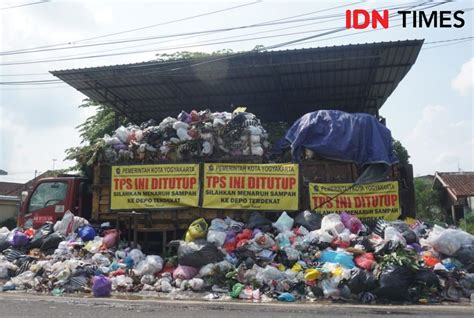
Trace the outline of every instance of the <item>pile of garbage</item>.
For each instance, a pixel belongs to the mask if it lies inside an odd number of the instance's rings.
[[[213,112],[206,110],[198,112],[194,110],[189,113],[182,111],[176,118],[168,117],[158,124],[152,119],[143,123],[139,126],[133,125],[118,127],[112,136],[106,134],[101,142],[104,147],[99,159],[97,152],[89,161],[89,165],[98,159],[102,161],[109,162],[145,161],[150,162],[165,160],[186,160],[198,158],[248,156],[263,156],[270,146],[267,132],[262,126],[260,121],[254,114],[246,112]]]
[[[284,211],[274,223],[258,212],[252,213],[247,224],[228,218],[211,220],[210,225],[202,217],[191,224],[183,240],[169,242],[170,256],[166,258],[156,255],[146,255],[138,248],[130,248],[120,240],[120,232],[105,225],[96,227],[69,212],[57,224],[46,223],[39,229],[0,229],[0,277],[3,281],[2,291],[23,290],[60,295],[64,293],[91,292],[98,297],[105,297],[117,292],[146,292],[159,295],[167,293],[176,294],[194,292],[207,299],[225,299],[229,297],[257,301],[276,299],[280,301],[335,299],[360,303],[400,302],[429,303],[474,299],[474,236],[459,229],[435,226],[430,228],[418,220],[409,225],[403,221],[388,222],[380,220],[371,228],[352,215],[345,213],[322,216],[305,210],[292,218]]]

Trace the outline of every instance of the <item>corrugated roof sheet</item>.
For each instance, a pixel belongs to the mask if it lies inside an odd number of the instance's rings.
[[[321,109],[338,109],[350,112],[367,112],[375,115],[415,62],[424,40],[403,41],[278,51],[240,53],[223,56],[162,62],[158,61],[121,65],[57,71],[50,72],[95,101],[110,106],[136,123],[152,118],[159,120],[168,116],[176,116],[181,110],[202,109],[209,108],[213,111],[230,111],[237,106],[243,105],[265,121],[294,121],[305,113]]]
[[[458,200],[459,197],[474,196],[474,172],[437,172],[435,176],[435,184],[437,179],[442,186],[449,189]]]

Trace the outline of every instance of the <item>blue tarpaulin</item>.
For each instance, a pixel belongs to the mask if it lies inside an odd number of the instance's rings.
[[[302,151],[306,148],[310,149],[319,155],[329,159],[355,162],[360,165],[379,163],[392,164],[398,161],[393,151],[391,132],[373,116],[365,113],[350,113],[334,110],[320,110],[315,112],[305,114],[290,127],[285,136],[285,140],[290,143],[293,158],[297,163],[300,160]],[[280,142],[277,147],[281,147],[284,145]]]

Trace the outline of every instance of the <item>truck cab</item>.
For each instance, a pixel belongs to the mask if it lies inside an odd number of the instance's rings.
[[[65,212],[69,210],[74,214],[86,218],[90,218],[92,197],[90,190],[90,183],[88,179],[83,177],[66,175],[62,176],[42,179],[37,182],[26,196],[26,198],[22,203],[18,220],[18,225],[24,227],[30,227],[37,228],[49,221],[53,223],[62,218]]]

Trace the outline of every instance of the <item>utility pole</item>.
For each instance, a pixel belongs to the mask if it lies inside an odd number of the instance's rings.
[[[54,172],[55,166],[55,161],[56,163],[57,159],[52,159],[53,163],[52,169]]]

